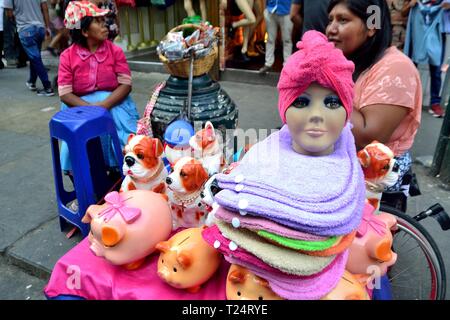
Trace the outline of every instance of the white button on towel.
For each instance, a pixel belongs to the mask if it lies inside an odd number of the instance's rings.
[[[216,240],[214,243],[214,248],[217,249],[220,247],[221,243],[220,244],[219,240]]]
[[[238,205],[239,209],[245,210],[248,206],[249,205],[248,200],[244,199],[240,199]]]
[[[240,224],[240,220],[238,218],[234,217],[232,220],[232,224],[234,228],[239,228]]]
[[[236,182],[234,183],[242,183],[240,182],[244,181],[244,175],[240,174],[236,176],[234,181]]]
[[[244,185],[242,184],[237,184],[235,187],[235,191],[237,192],[241,192],[244,188]]]
[[[232,241],[231,241],[229,245],[229,249],[232,251],[234,251],[238,248],[237,244]]]
[[[239,213],[243,216],[247,215],[247,212],[244,210],[240,210]]]

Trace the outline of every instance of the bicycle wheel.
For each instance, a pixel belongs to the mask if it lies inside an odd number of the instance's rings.
[[[388,272],[388,276],[392,287],[392,295],[394,299],[405,300],[444,300],[446,292],[446,279],[445,266],[440,252],[435,242],[431,236],[420,223],[404,213],[392,207],[382,204],[379,210],[396,216],[398,230],[393,233],[393,249],[398,255],[397,262],[392,266]]]

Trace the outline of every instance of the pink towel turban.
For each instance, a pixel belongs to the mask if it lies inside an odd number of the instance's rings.
[[[352,77],[354,66],[353,62],[347,60],[340,49],[335,48],[334,44],[328,41],[325,35],[316,31],[307,31],[297,45],[298,51],[293,54],[287,61],[283,68],[278,82],[279,98],[279,112],[283,123],[286,123],[285,113],[294,100],[304,92],[309,87],[311,83],[315,82],[336,92],[342,102],[347,114],[347,119],[349,121],[353,105],[353,93],[354,83]]]

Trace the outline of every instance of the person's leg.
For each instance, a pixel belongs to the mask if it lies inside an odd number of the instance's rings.
[[[20,40],[18,33],[16,32],[14,37],[15,39],[17,51],[18,52],[17,57],[17,68],[27,67],[28,56]]]
[[[0,31],[0,69],[3,69],[4,67],[3,60],[2,62],[3,54],[3,31]]]
[[[274,54],[275,50],[275,44],[277,36],[278,26],[277,28],[277,23],[274,17],[274,14],[270,14],[267,9],[265,9],[264,14],[266,24],[266,28],[268,35],[268,39],[266,45],[265,65],[266,67],[270,67],[274,64],[275,58]]]
[[[283,44],[283,59],[284,59],[283,63],[285,64],[287,60],[290,56],[292,53],[292,34],[293,24],[291,20],[289,15],[285,15],[279,17],[281,23],[281,27]]]
[[[232,27],[235,29],[239,27],[255,25],[256,19],[252,9],[254,0],[236,0],[236,5],[239,7],[240,11],[244,13],[245,18],[238,21],[232,23]]]
[[[51,84],[48,79],[48,75],[44,65],[43,64],[40,51],[43,40],[45,36],[45,29],[41,27],[39,28],[34,26],[23,30],[19,33],[20,39],[24,49],[26,52],[34,69],[30,67],[30,71],[34,70],[40,79],[45,89],[51,89]],[[32,76],[30,73],[30,78]]]
[[[439,104],[440,104],[441,100],[440,94],[442,82],[441,66],[437,66],[429,65],[430,75],[430,94],[431,98],[430,101],[430,105]]]
[[[5,57],[7,61],[9,67],[14,64],[16,63],[17,57],[17,53],[14,40],[15,26],[14,22],[4,14],[4,49]]]

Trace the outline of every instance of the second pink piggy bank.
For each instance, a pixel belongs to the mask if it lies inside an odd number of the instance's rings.
[[[201,285],[210,279],[220,266],[221,256],[219,252],[204,241],[201,234],[203,228],[190,228],[179,232],[172,236],[168,241],[164,241],[158,244],[157,248],[161,253],[158,262],[158,276],[173,287],[181,289],[186,289],[190,292],[195,293],[200,289]]]
[[[375,276],[382,276],[386,274],[388,267],[392,266],[397,261],[397,254],[392,251],[392,243],[393,239],[391,231],[396,227],[396,218],[392,215],[385,213],[378,215],[373,215],[370,210],[365,211],[362,222],[358,229],[357,234],[350,248],[348,261],[346,267],[348,271],[354,274],[369,274]]]
[[[138,268],[147,256],[151,254],[156,248],[156,244],[169,238],[172,227],[172,221],[170,209],[166,200],[159,194],[145,190],[135,190],[120,193],[114,192],[105,195],[105,205],[91,205],[82,221],[91,225],[91,231],[88,237],[90,244],[90,248],[96,256],[103,257],[114,265],[121,265],[130,270]]]

